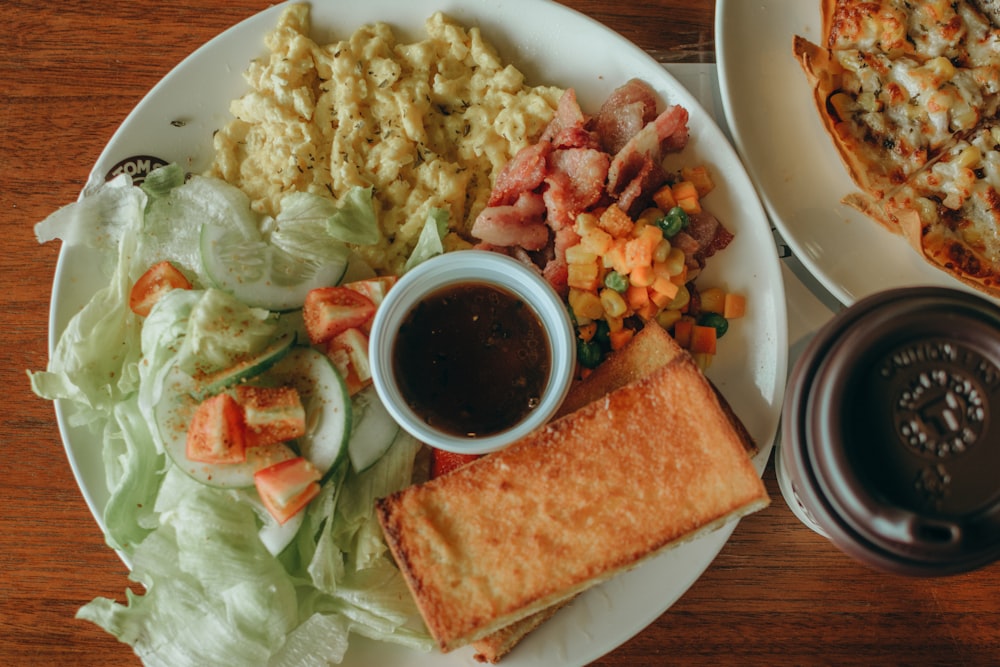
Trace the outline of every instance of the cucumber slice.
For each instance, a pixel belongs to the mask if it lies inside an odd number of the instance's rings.
[[[216,287],[229,292],[248,305],[275,311],[289,311],[301,308],[308,292],[314,288],[339,284],[347,268],[349,251],[346,246],[332,250],[324,262],[303,261],[290,255],[261,236],[248,233],[244,230],[224,228],[218,225],[204,224],[200,233],[200,256],[205,273]]]
[[[366,470],[379,460],[392,445],[400,430],[399,426],[386,409],[372,385],[357,394],[352,401],[352,409],[354,417],[354,425],[348,445],[348,453],[353,469],[359,473]]]
[[[218,393],[226,388],[261,374],[283,358],[292,348],[296,338],[295,333],[288,333],[270,345],[258,355],[250,359],[218,372],[198,377],[194,382],[194,390],[191,396],[200,401],[207,397]]]
[[[199,402],[193,395],[196,384],[192,377],[175,366],[165,377],[162,395],[155,408],[156,424],[165,450],[172,461],[188,475],[206,485],[222,488],[245,488],[254,486],[254,474],[257,470],[297,456],[294,451],[282,443],[248,449],[246,461],[238,463],[215,464],[190,461],[186,455],[186,442],[188,425]]]
[[[288,519],[284,524],[280,524],[267,510],[256,491],[248,490],[239,492],[240,499],[251,506],[261,523],[258,533],[259,538],[271,555],[278,556],[293,541],[305,518],[306,512],[300,511]]]
[[[299,394],[306,412],[306,434],[297,440],[298,448],[301,454],[316,466],[325,479],[346,454],[348,438],[352,422],[352,408],[348,392],[342,378],[327,356],[310,347],[296,346],[261,377],[268,383],[295,387]]]

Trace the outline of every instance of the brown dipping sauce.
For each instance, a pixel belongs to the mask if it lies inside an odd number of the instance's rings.
[[[510,291],[487,283],[469,282],[447,286],[429,294],[408,313],[400,326],[393,350],[393,366],[400,391],[410,407],[430,426],[454,435],[474,437],[490,436],[514,426],[539,404],[547,383],[551,365],[551,351],[539,317],[524,301]]]

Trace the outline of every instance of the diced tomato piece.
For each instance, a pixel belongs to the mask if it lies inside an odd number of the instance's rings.
[[[149,268],[136,282],[131,289],[129,299],[130,309],[137,314],[144,317],[148,315],[155,303],[164,295],[174,289],[191,289],[192,285],[182,272],[168,261],[162,261]]]
[[[372,378],[368,352],[369,336],[359,328],[350,328],[338,334],[330,340],[327,346],[327,353],[345,381],[348,391],[352,395],[372,382]]]
[[[430,474],[432,479],[439,477],[463,466],[481,457],[481,455],[473,454],[463,454],[451,452],[439,449],[433,449],[432,454],[431,472]]]
[[[246,385],[238,385],[235,390],[237,402],[243,410],[247,447],[257,447],[291,440],[305,435],[305,411],[297,390],[293,387],[261,387]]]
[[[381,304],[390,288],[397,282],[398,277],[393,275],[388,275],[345,283],[341,286],[356,291],[366,296],[377,306]]]
[[[327,355],[344,381],[347,391],[352,396],[368,385],[360,379],[354,369],[348,352],[344,349],[336,349],[328,346]]]
[[[354,281],[343,284],[343,287],[356,291],[366,296],[375,304],[376,308],[381,304],[389,290],[398,281],[398,277],[393,275],[388,275],[362,280]],[[374,316],[366,322],[358,327],[366,334],[370,334],[372,324]]]
[[[376,305],[370,298],[353,289],[340,286],[313,289],[307,294],[303,309],[303,316],[307,333],[312,343],[318,345],[324,344],[340,333],[348,329],[362,326],[374,316]]]
[[[320,492],[319,482],[321,475],[318,469],[304,457],[296,457],[259,470],[254,475],[255,485],[262,502],[275,519],[282,524],[301,510]]]
[[[193,461],[209,463],[237,463],[246,460],[246,440],[242,409],[234,398],[228,394],[223,393],[211,397],[201,402],[196,409],[189,425],[186,440],[186,457]]]
[[[350,359],[352,367],[362,382],[368,382],[372,379],[369,357],[369,336],[357,328],[351,328],[339,334],[330,341],[330,347],[334,349],[342,349],[346,351]]]

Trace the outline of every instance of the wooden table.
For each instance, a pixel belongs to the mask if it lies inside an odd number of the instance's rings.
[[[144,2],[116,0],[39,3],[11,0],[0,3],[0,199],[4,240],[0,255],[0,287],[4,342],[0,350],[0,385],[6,388],[0,423],[0,665],[101,665],[137,663],[130,649],[88,623],[74,620],[76,609],[96,595],[120,599],[127,584],[125,567],[105,543],[81,496],[65,458],[51,405],[31,394],[24,369],[42,369],[46,363],[47,310],[58,245],[38,246],[31,226],[76,197],[100,151],[127,113],[161,77],[196,47],[224,29],[270,4],[265,0]],[[1000,664],[1000,566],[944,580],[917,580],[879,574],[853,562],[795,519],[782,501],[770,466],[764,476],[774,501],[769,508],[744,520],[712,566],[678,603],[630,641],[594,664],[602,665],[665,664]],[[625,35],[663,61],[714,61],[713,0],[641,0],[619,3],[602,0],[574,0],[567,3]]]

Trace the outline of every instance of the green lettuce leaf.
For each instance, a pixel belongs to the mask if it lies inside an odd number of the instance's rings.
[[[433,208],[429,212],[416,244],[404,266],[404,273],[424,261],[444,252],[443,239],[448,230],[448,214],[446,210],[438,208]]]
[[[360,245],[370,245],[375,243],[381,238],[372,200],[372,188],[355,187],[349,190],[340,200],[336,201],[310,193],[300,192],[287,195],[281,200],[281,212],[276,219],[276,225],[280,228],[293,220],[306,221],[324,225],[328,234],[339,241]]]

